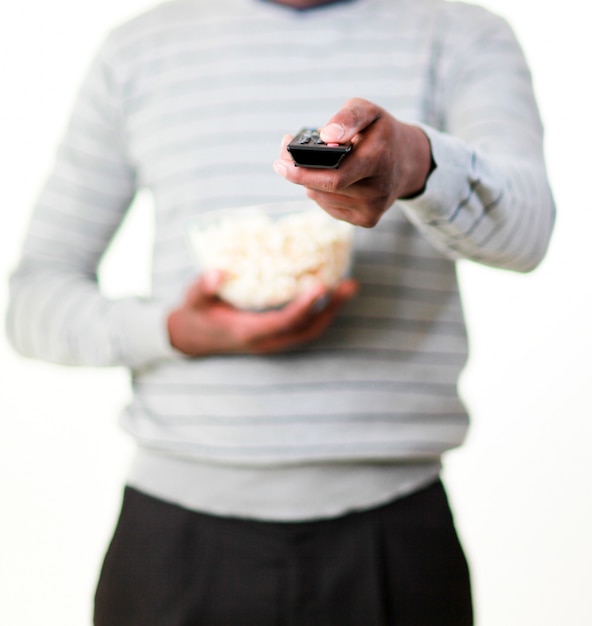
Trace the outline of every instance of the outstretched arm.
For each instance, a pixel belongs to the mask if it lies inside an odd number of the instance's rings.
[[[294,166],[284,143],[279,160],[274,165],[275,170],[289,181],[306,187],[308,194],[332,215],[359,225],[373,227],[397,199],[408,217],[435,247],[451,258],[466,258],[497,267],[522,271],[532,270],[544,258],[554,222],[554,205],[544,165],[542,127],[534,97],[528,67],[512,32],[502,19],[492,18],[467,35],[467,42],[450,54],[440,72],[436,94],[439,110],[438,128],[433,125],[404,123],[373,103],[358,99],[349,100],[328,122],[320,134],[325,141],[343,143],[352,141],[355,147],[337,170],[312,170]]]

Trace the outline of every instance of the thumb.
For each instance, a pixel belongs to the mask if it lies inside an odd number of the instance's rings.
[[[382,110],[376,105],[366,100],[359,98],[354,98],[347,101],[337,114],[335,114],[320,131],[321,139],[327,143],[345,143],[350,141],[359,133],[369,126],[379,118]]]
[[[190,286],[186,293],[186,304],[192,307],[197,307],[207,301],[217,297],[218,291],[222,284],[224,276],[222,271],[218,270],[208,270],[201,274],[197,281]]]

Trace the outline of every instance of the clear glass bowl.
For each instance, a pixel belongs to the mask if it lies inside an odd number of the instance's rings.
[[[187,226],[188,241],[199,272],[215,269],[223,271],[224,279],[219,292],[220,297],[237,308],[259,310],[283,306],[308,289],[312,284],[320,282],[330,289],[349,273],[351,264],[354,226],[332,218],[315,203],[307,201],[266,204],[207,212],[191,220]]]

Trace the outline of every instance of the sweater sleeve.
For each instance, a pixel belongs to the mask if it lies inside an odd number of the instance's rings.
[[[10,279],[10,298],[6,322],[8,338],[16,350],[26,356],[69,365],[141,367],[172,352],[166,332],[164,304],[149,299],[135,298],[107,299],[101,292],[97,276],[98,266],[136,193],[136,173],[126,150],[119,82],[110,59],[108,40],[97,56],[83,82],[51,172],[36,204],[25,237],[21,258]]]
[[[436,168],[429,178],[423,194],[401,204],[407,216],[436,247],[453,259],[465,258],[495,267],[525,272],[534,269],[545,255],[553,228],[555,211],[544,162],[542,124],[534,96],[530,72],[521,49],[512,31],[504,20],[474,7],[456,5],[454,17],[444,30],[442,48],[437,51],[435,123],[421,126],[430,140]],[[467,11],[474,20],[459,20]]]

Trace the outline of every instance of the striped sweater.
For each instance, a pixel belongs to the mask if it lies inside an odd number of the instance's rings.
[[[457,380],[467,358],[467,341],[454,261],[461,258],[516,271],[531,271],[545,254],[555,215],[543,161],[542,130],[525,59],[507,23],[479,7],[440,0],[352,0],[300,12],[262,0],[177,0],[159,5],[114,30],[105,40],[83,84],[51,174],[34,211],[19,265],[12,276],[7,328],[12,344],[24,355],[70,365],[127,367],[132,371],[133,398],[120,419],[145,455],[206,470],[216,485],[216,472],[240,467],[260,477],[269,468],[288,472],[292,482],[313,466],[322,485],[324,468],[372,470],[368,485],[376,485],[381,471],[388,485],[374,496],[354,495],[342,509],[391,496],[433,474],[443,453],[463,442],[469,420],[457,392]],[[303,199],[305,192],[272,172],[282,136],[306,125],[322,125],[351,96],[371,100],[404,121],[420,125],[430,138],[436,167],[420,197],[395,203],[374,229],[357,229],[354,274],[362,287],[323,338],[296,351],[278,355],[184,358],[169,347],[165,317],[197,275],[185,238],[186,222],[202,212],[266,202]],[[150,298],[106,299],[97,280],[97,266],[139,189],[149,190],[154,200],[155,227]],[[181,493],[160,494],[199,508],[217,510],[190,480],[177,480]],[[252,513],[247,505],[232,504],[237,488],[226,485],[230,513]],[[153,472],[139,470],[133,479],[150,492]],[[322,507],[303,496],[303,506],[314,517]],[[410,479],[396,473],[410,467],[423,468]],[[266,501],[265,480],[256,481]]]

